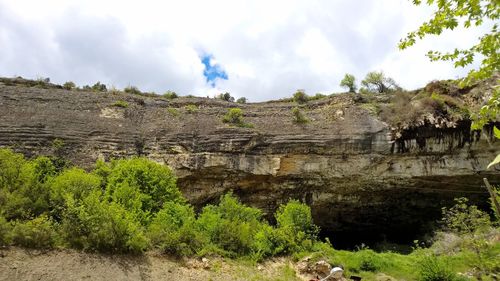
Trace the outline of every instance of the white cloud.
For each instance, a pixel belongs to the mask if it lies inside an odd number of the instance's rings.
[[[430,38],[403,52],[397,50],[397,42],[409,31],[413,30],[430,15],[430,8],[411,6],[411,1],[401,0],[356,1],[284,0],[271,1],[259,0],[231,1],[227,0],[143,1],[96,0],[80,1],[49,0],[45,1],[27,0],[0,0],[0,76],[22,75],[26,77],[47,76],[57,83],[72,80],[80,84],[92,84],[98,81],[119,87],[135,85],[144,90],[160,92],[170,89],[182,94],[212,95],[227,91],[238,97],[245,96],[254,101],[290,96],[296,89],[303,89],[312,94],[321,91],[328,93],[341,90],[338,84],[344,73],[353,73],[360,79],[370,70],[383,70],[407,88],[418,87],[433,79],[454,78],[465,73],[446,63],[431,63],[424,55],[430,49],[450,49],[456,47],[467,47],[477,39],[479,32],[454,32],[435,38]],[[218,80],[215,90],[206,82],[200,57],[204,53],[213,54],[212,64],[218,63],[228,74],[230,80]]]

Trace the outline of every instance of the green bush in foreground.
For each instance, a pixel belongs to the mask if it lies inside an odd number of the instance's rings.
[[[24,222],[15,222],[14,226],[11,233],[11,239],[14,244],[29,248],[53,248],[56,244],[58,239],[58,235],[55,229],[53,221],[48,217],[44,215],[28,221]]]
[[[65,236],[65,240],[73,247],[87,250],[91,250],[107,252],[142,252],[148,247],[149,243],[144,233],[142,226],[132,213],[127,211],[124,207],[114,201],[110,203],[103,199],[103,195],[99,190],[95,190],[82,200],[75,200],[68,198],[67,205],[62,223],[62,229]]]
[[[0,149],[0,165],[6,168],[0,171],[0,245],[10,244],[36,248],[48,248],[63,246],[99,252],[140,252],[156,247],[164,252],[181,256],[204,255],[220,255],[230,257],[246,256],[257,260],[270,256],[291,253],[296,250],[309,250],[316,240],[317,230],[313,223],[309,208],[295,200],[282,206],[276,215],[278,227],[270,226],[263,218],[262,212],[258,209],[246,206],[231,194],[222,196],[218,205],[206,205],[197,217],[191,206],[187,204],[176,185],[176,178],[168,167],[143,158],[116,160],[109,163],[97,160],[95,169],[90,173],[78,168],[57,169],[50,158],[43,157],[27,160],[21,155],[6,149]]]
[[[148,235],[151,240],[152,245],[160,249],[164,252],[180,256],[191,256],[201,249],[204,242],[201,233],[194,228],[195,220],[195,214],[193,208],[190,206],[172,202],[167,202],[161,210],[156,215],[149,226]]]
[[[262,212],[256,208],[248,207],[242,204],[231,194],[222,196],[218,205],[209,205],[203,208],[196,223],[198,227],[206,236],[209,242],[230,256],[243,256],[251,253],[254,236],[257,231],[262,227]]]
[[[300,251],[311,250],[314,242],[317,240],[317,236],[319,232],[319,228],[313,223],[310,207],[295,200],[292,200],[285,205],[281,205],[275,215],[277,223],[277,235],[278,241],[277,249],[283,249],[283,253],[291,253]]]
[[[9,245],[11,242],[10,236],[11,230],[11,225],[0,213],[0,246],[2,246]]]
[[[176,185],[176,179],[171,170],[166,166],[144,158],[134,158],[126,160],[119,160],[115,162],[107,179],[107,193],[112,197],[114,201],[118,202],[130,210],[139,209],[145,212],[151,212],[155,213],[159,211],[165,202],[184,202],[185,200]],[[140,201],[136,204],[133,200]]]

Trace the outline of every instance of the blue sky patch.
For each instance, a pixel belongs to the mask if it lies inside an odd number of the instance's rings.
[[[203,74],[206,78],[206,82],[210,84],[214,88],[217,80],[218,79],[228,80],[228,76],[227,74],[218,63],[214,63],[214,59],[213,55],[209,54],[205,54],[200,57],[200,58],[205,67]]]

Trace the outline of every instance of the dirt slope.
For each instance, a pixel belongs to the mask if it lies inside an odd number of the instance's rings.
[[[15,248],[0,250],[0,281],[25,280],[51,280],[55,281],[82,280],[104,281],[145,280],[177,280],[181,281],[210,280],[235,280],[301,280],[294,277],[295,273],[284,260],[274,260],[261,265],[247,264],[243,262],[227,261],[219,259],[211,259],[204,262],[200,260],[178,260],[150,253],[141,256],[121,255],[110,255],[83,253],[72,250],[57,250],[45,252]]]

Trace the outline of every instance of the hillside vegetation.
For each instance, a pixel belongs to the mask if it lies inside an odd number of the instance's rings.
[[[318,237],[319,228],[313,224],[309,206],[293,200],[281,206],[275,214],[276,225],[271,225],[263,219],[263,211],[244,205],[230,193],[221,197],[217,205],[207,205],[197,214],[183,197],[176,185],[176,178],[168,167],[143,158],[115,160],[108,163],[99,160],[91,172],[74,167],[67,167],[56,159],[42,156],[29,160],[9,149],[0,149],[0,243],[5,246],[13,245],[39,249],[72,248],[95,252],[139,254],[151,250],[180,257],[193,257],[214,256],[243,259],[255,262],[274,256],[290,256],[297,261],[307,256],[311,262],[323,259],[335,265],[343,265],[348,274],[357,274],[370,279],[382,272],[398,278],[428,280],[464,280],[491,276],[500,269],[498,231],[490,221],[489,216],[462,200],[454,207],[444,211],[447,233],[440,236],[430,249],[417,248],[411,254],[405,255],[390,252],[378,253],[363,247],[354,252],[334,250],[328,240],[321,242]],[[466,220],[459,218],[465,214]]]

